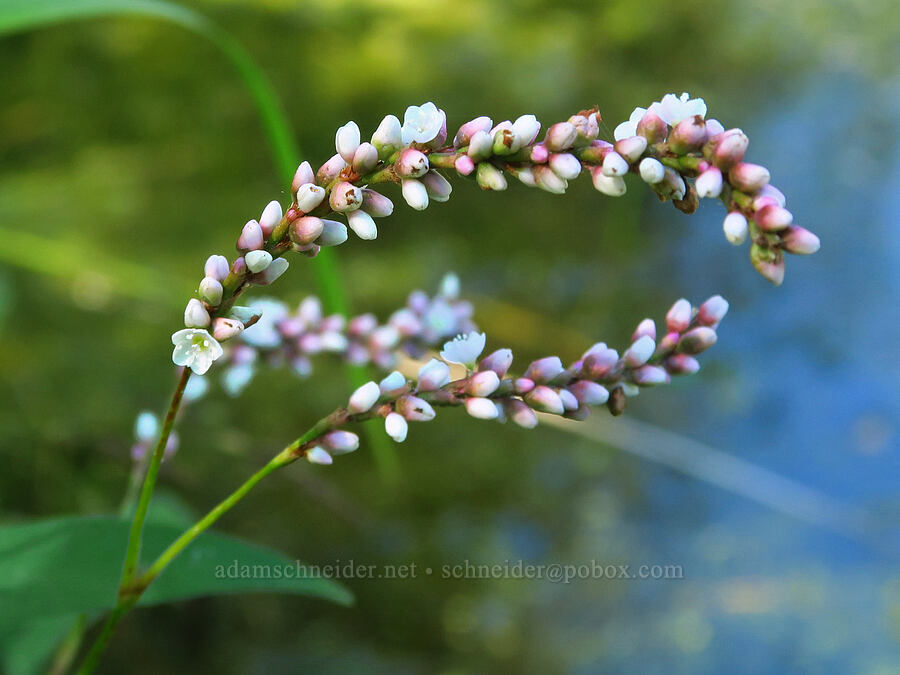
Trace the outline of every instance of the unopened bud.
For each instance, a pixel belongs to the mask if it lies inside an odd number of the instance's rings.
[[[553,125],[548,129],[545,137],[544,144],[550,152],[561,152],[566,150],[573,146],[577,138],[577,131],[575,126],[568,122],[561,122]]]
[[[697,318],[701,324],[712,327],[716,327],[726,315],[729,308],[729,303],[720,295],[715,295],[706,300],[698,309]]]
[[[431,170],[424,175],[421,180],[425,187],[430,199],[437,202],[447,202],[452,192],[452,186],[446,178],[436,171]]]
[[[367,174],[376,166],[379,160],[378,152],[374,145],[365,141],[359,146],[354,154],[351,165],[354,171],[358,174]]]
[[[339,154],[335,154],[325,163],[320,167],[316,174],[316,182],[321,185],[327,185],[337,178],[346,167],[347,163]]]
[[[633,342],[644,336],[648,336],[650,339],[655,341],[656,337],[656,326],[654,321],[650,318],[646,318],[639,323],[632,336],[632,340]]]
[[[655,158],[648,157],[641,160],[639,167],[639,172],[642,179],[647,183],[652,185],[661,182],[665,177],[665,166]]]
[[[482,162],[477,166],[476,177],[476,182],[482,189],[486,190],[501,191],[507,189],[508,185],[505,177],[502,172],[489,162]]]
[[[629,164],[621,155],[614,151],[606,154],[603,161],[602,168],[602,173],[606,176],[612,177],[615,176],[622,176],[628,173],[629,169]]]
[[[267,268],[272,263],[273,257],[268,251],[262,250],[256,250],[250,251],[244,256],[248,269],[252,272],[255,273],[261,272]]]
[[[706,326],[701,326],[691,330],[684,334],[678,344],[677,348],[680,353],[693,355],[701,353],[716,343],[717,339],[717,334],[713,328]]]
[[[780,251],[762,247],[757,244],[752,244],[750,251],[750,256],[751,262],[757,271],[763,276],[775,285],[779,285],[783,282],[784,276],[784,260]]]
[[[633,368],[641,366],[646,363],[652,356],[656,346],[654,339],[646,335],[642,335],[624,352],[623,357],[627,365]]]
[[[438,389],[446,384],[450,382],[450,370],[446,363],[432,358],[428,363],[421,367],[418,373],[418,379],[417,388],[421,391],[432,391]]]
[[[692,308],[690,302],[683,298],[676,301],[669,310],[666,316],[666,323],[668,331],[679,333],[685,330],[690,324],[692,316]]]
[[[739,212],[732,212],[727,215],[723,221],[723,230],[728,241],[734,245],[740,245],[745,241],[748,235],[748,222],[745,216]]]
[[[422,182],[415,179],[404,179],[401,184],[401,192],[404,199],[409,206],[417,210],[423,210],[428,207],[429,201],[427,190]]]
[[[362,192],[360,188],[348,182],[344,181],[338,183],[332,190],[329,200],[330,205],[332,209],[337,212],[346,212],[358,209],[362,203]]]
[[[670,378],[668,373],[662,368],[650,365],[646,365],[637,369],[632,375],[634,383],[640,386],[652,386],[667,383]]]
[[[483,419],[488,420],[497,418],[499,414],[495,403],[491,399],[475,397],[473,398],[467,398],[465,401],[466,410],[469,415],[477,419]]]
[[[814,253],[818,251],[820,247],[820,240],[815,234],[799,226],[790,226],[783,234],[783,246],[786,251],[793,254],[800,254],[804,255]]]
[[[498,374],[491,370],[487,370],[476,373],[470,377],[466,387],[466,391],[469,395],[479,397],[487,397],[495,392],[499,386],[500,382]]]
[[[694,374],[700,370],[700,364],[695,357],[686,354],[676,354],[667,358],[665,362],[665,369],[672,375],[689,375]]]
[[[324,228],[324,222],[319,218],[311,216],[304,216],[292,222],[290,227],[289,236],[294,243],[301,245],[306,245],[314,242],[322,235]]]
[[[425,175],[429,168],[429,162],[427,156],[420,151],[414,148],[407,148],[400,153],[395,165],[398,175],[404,178],[416,178]]]
[[[600,384],[587,380],[579,380],[568,386],[568,388],[580,402],[586,405],[601,405],[607,402],[609,395],[608,390]]]
[[[372,137],[371,141],[378,151],[380,159],[385,159],[395,152],[403,145],[402,140],[401,124],[398,118],[393,115],[387,115],[379,125]]]
[[[223,287],[220,281],[212,277],[205,277],[201,282],[199,286],[199,292],[202,298],[212,306],[217,306],[221,302],[223,295]]]
[[[435,412],[432,406],[426,401],[416,396],[410,395],[404,395],[399,398],[395,405],[396,411],[409,421],[429,421],[435,418]]]
[[[244,324],[235,319],[222,317],[214,319],[212,325],[213,330],[212,333],[214,338],[221,342],[229,339],[239,334],[244,328]]]
[[[201,301],[195,298],[191,298],[187,304],[184,313],[184,323],[187,328],[205,328],[209,326],[211,321],[210,316],[208,312]]]
[[[460,175],[467,176],[474,172],[475,168],[475,163],[469,155],[461,155],[454,161],[454,167]]]
[[[533,361],[529,366],[525,373],[524,377],[531,379],[539,384],[549,382],[559,375],[565,370],[559,356],[550,356]]]
[[[360,144],[361,137],[358,125],[355,122],[351,121],[338,129],[336,133],[335,142],[336,151],[348,164],[353,161],[354,155]]]
[[[323,465],[331,465],[333,461],[332,457],[326,450],[319,446],[313,446],[306,450],[306,459],[311,463]]]
[[[264,239],[262,230],[259,224],[256,220],[251,220],[246,223],[237,242],[237,249],[243,251],[247,251],[261,249],[264,244]]]
[[[640,135],[622,139],[616,142],[614,146],[615,152],[622,156],[628,163],[635,163],[642,155],[645,151],[648,145],[647,139]]]
[[[458,148],[466,146],[474,134],[480,131],[489,132],[493,125],[491,118],[484,116],[474,119],[462,125],[459,129],[454,138],[453,145]]]
[[[582,170],[581,162],[573,155],[569,153],[555,153],[550,156],[549,161],[549,165],[553,172],[561,178],[565,180],[572,180],[578,177]]]
[[[695,188],[699,197],[704,198],[717,198],[721,193],[723,182],[722,172],[716,167],[710,167],[699,175],[695,182]]]
[[[509,349],[499,349],[481,360],[479,364],[479,370],[482,371],[490,370],[494,372],[501,378],[506,375],[513,362],[513,352]]]
[[[648,141],[648,144],[654,144],[664,142],[668,133],[668,125],[656,114],[648,111],[638,123],[636,127],[636,134],[642,136]]]
[[[367,240],[374,240],[377,236],[377,227],[371,215],[360,209],[347,213],[348,223],[349,226],[360,239]]]
[[[736,164],[742,161],[749,144],[749,138],[739,129],[731,129],[718,136],[713,144],[714,146],[714,152],[710,158],[713,161],[723,170],[729,169]]]
[[[553,389],[544,385],[538,385],[532,391],[525,395],[524,399],[534,409],[544,412],[561,415],[565,410],[564,405],[558,393]]]
[[[769,231],[780,231],[786,229],[793,221],[793,217],[791,213],[782,207],[775,204],[769,204],[762,208],[753,215],[753,219],[762,230]]]
[[[532,172],[536,186],[544,190],[553,194],[563,194],[568,186],[567,181],[556,173],[549,165],[540,165],[533,167]]]
[[[218,255],[211,255],[207,260],[204,267],[204,272],[206,277],[210,277],[219,281],[224,281],[228,275],[230,270],[228,260],[224,256]]]
[[[522,401],[517,399],[509,399],[504,402],[505,412],[509,419],[522,428],[530,429],[538,426],[538,419],[534,411],[526,404]]]
[[[489,158],[492,154],[493,138],[488,132],[482,131],[478,131],[471,137],[468,148],[467,154],[475,163]]]
[[[283,216],[283,211],[280,203],[274,200],[269,202],[263,211],[259,221],[263,234],[266,239],[271,235],[275,228],[280,222]]]
[[[770,174],[767,168],[760,165],[744,162],[740,162],[731,168],[729,172],[729,180],[737,189],[749,193],[754,193],[760,189],[770,181]]]
[[[378,384],[373,381],[369,381],[355,390],[349,398],[347,409],[350,414],[358,414],[366,412],[372,408],[378,400],[381,394]]]
[[[347,227],[342,223],[332,220],[322,219],[323,229],[322,233],[316,241],[316,244],[323,246],[335,246],[344,243],[348,237]]]
[[[601,167],[595,167],[591,169],[592,183],[595,189],[604,194],[611,196],[620,196],[625,194],[627,187],[623,178],[619,176],[608,176],[604,174]]]
[[[298,209],[304,213],[308,213],[320,205],[326,195],[325,189],[312,183],[307,183],[300,186],[297,192],[296,200]]]
[[[359,446],[359,437],[354,433],[343,430],[334,430],[324,435],[320,441],[325,448],[327,448],[331,455],[336,456],[346,454],[357,450]]]
[[[699,149],[707,139],[707,133],[706,124],[702,117],[695,115],[694,116],[681,120],[674,128],[669,136],[668,143],[671,150],[678,154],[682,154]]]
[[[305,184],[310,184],[315,182],[315,175],[311,165],[308,161],[304,161],[298,166],[293,179],[291,189],[292,193],[296,193],[301,186]]]

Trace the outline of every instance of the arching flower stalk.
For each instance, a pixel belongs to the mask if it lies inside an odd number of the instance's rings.
[[[422,210],[432,201],[447,201],[452,188],[444,173],[471,178],[484,190],[505,190],[510,176],[551,193],[564,193],[570,181],[587,171],[596,190],[613,197],[626,193],[626,175],[635,174],[659,196],[687,214],[696,210],[700,197],[718,198],[729,210],[722,226],[729,241],[737,245],[751,238],[750,258],[757,271],[778,285],[784,277],[784,253],[809,254],[819,249],[818,237],[793,224],[782,193],[770,184],[767,168],[743,161],[750,140],[740,129],[726,130],[716,119],[705,120],[706,106],[703,100],[669,94],[647,108],[636,108],[630,119],[616,127],[614,142],[598,139],[600,116],[596,109],[586,110],[550,126],[539,141],[541,125],[532,114],[496,124],[488,117],[478,117],[462,125],[448,144],[446,114],[432,103],[407,108],[403,123],[392,114],[385,117],[368,142],[362,142],[359,127],[352,121],[338,129],[335,140],[336,154],[316,170],[306,161],[299,166],[290,189],[294,199],[285,211],[277,201],[269,202],[258,219],[247,222],[237,240],[238,257],[231,263],[221,254],[209,257],[197,293],[185,310],[185,327],[198,332],[175,335],[176,359],[202,373],[219,352],[219,343],[235,336],[260,316],[233,303],[249,285],[269,285],[288,269],[286,254],[292,250],[313,258],[323,246],[337,246],[348,239],[348,227],[364,241],[377,237],[375,220],[392,214],[393,202],[369,186],[396,182],[407,205]]]

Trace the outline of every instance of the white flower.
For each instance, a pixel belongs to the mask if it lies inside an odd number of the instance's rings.
[[[628,121],[620,123],[614,130],[614,137],[616,141],[635,136],[637,133],[636,127],[647,111],[647,108],[636,107],[631,114]]]
[[[277,347],[281,342],[281,337],[276,326],[288,316],[288,307],[276,299],[258,298],[248,305],[248,309],[255,315],[260,315],[259,320],[243,332],[242,336],[244,341],[252,346],[268,348]]]
[[[401,133],[403,144],[407,145],[413,142],[427,143],[435,139],[443,128],[446,122],[446,114],[431,102],[427,102],[420,106],[409,106],[405,113]]]
[[[471,332],[466,335],[458,335],[452,340],[445,343],[440,355],[445,361],[472,366],[485,347],[486,341],[486,335],[483,333]]]
[[[175,365],[188,367],[198,375],[203,375],[208,371],[213,361],[222,356],[223,350],[220,344],[204,329],[195,329],[189,328],[175,332],[172,336],[172,342],[175,346],[172,358]]]
[[[679,97],[671,93],[663,96],[662,101],[654,102],[647,108],[638,107],[633,110],[628,121],[618,125],[614,131],[614,137],[616,141],[635,136],[637,132],[637,125],[648,111],[657,115],[668,124],[673,126],[684,119],[697,115],[705,117],[707,110],[706,102],[701,98],[691,99],[689,93],[685,92]]]
[[[679,98],[674,94],[667,94],[663,97],[661,102],[654,102],[649,109],[671,126],[674,126],[684,119],[698,115],[705,117],[708,107],[702,98],[690,99],[690,94],[684,91]]]

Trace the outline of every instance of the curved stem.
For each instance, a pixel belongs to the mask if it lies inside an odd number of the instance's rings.
[[[139,560],[142,537],[142,530],[156,482],[160,466],[176,415],[179,409],[184,391],[191,374],[190,368],[184,368],[172,398],[164,423],[159,440],[151,458],[138,501],[134,517],[132,521],[120,585],[120,590],[130,582],[135,575]]]

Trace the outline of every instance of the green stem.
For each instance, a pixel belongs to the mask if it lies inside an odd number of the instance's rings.
[[[235,505],[260,481],[274,471],[292,462],[296,457],[293,453],[294,445],[286,448],[272,459],[238,488],[181,535],[154,561],[143,575],[134,581],[133,585],[125,591],[130,594],[135,594],[139,597],[155,579],[171,562],[175,557],[195,539]]]
[[[120,590],[133,580],[138,566],[142,537],[142,530],[164,453],[184,391],[191,374],[190,368],[184,368],[172,398],[164,423],[159,440],[151,458],[138,501],[130,532],[120,585]]]
[[[104,623],[100,633],[92,645],[89,651],[77,672],[77,675],[89,675],[94,672],[118,623],[131,607],[133,605],[121,602],[110,613]]]

